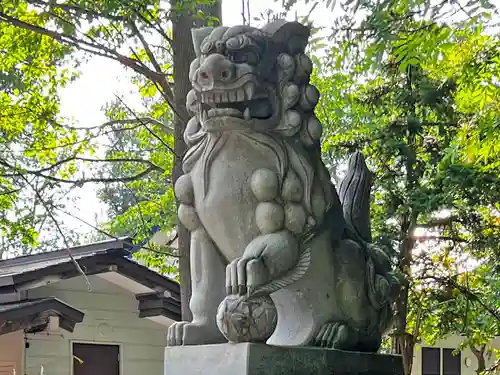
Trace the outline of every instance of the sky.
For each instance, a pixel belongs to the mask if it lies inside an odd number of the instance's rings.
[[[61,90],[61,115],[71,120],[71,125],[78,126],[93,126],[101,124],[106,121],[102,108],[106,103],[115,99],[115,94],[123,97],[126,104],[131,108],[137,109],[140,105],[140,97],[131,94],[132,86],[130,82],[131,73],[127,71],[118,63],[102,57],[92,57],[81,69],[82,75],[76,80]],[[106,207],[96,198],[96,185],[88,184],[80,188],[75,189],[72,196],[77,199],[74,207],[70,211],[77,214],[81,221],[69,216],[60,217],[68,227],[84,234],[93,229],[84,222],[90,223],[96,226],[97,222],[104,220]],[[223,0],[222,19],[224,25],[229,26],[241,24],[243,20],[240,0]],[[257,26],[253,18],[270,8],[278,12],[281,7],[281,1],[263,0],[250,0],[251,25]],[[320,3],[311,14],[311,19],[316,27],[329,25],[334,17],[333,13]],[[312,4],[304,5],[305,1],[299,1],[300,5],[294,7],[289,16],[290,20],[294,19],[296,13],[300,15],[307,15]]]

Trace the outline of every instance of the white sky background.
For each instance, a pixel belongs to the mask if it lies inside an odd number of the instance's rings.
[[[72,126],[93,126],[98,125],[106,121],[102,108],[106,103],[116,99],[115,94],[121,96],[129,107],[136,109],[140,108],[140,97],[131,93],[133,87],[130,81],[130,73],[117,62],[101,57],[92,57],[81,69],[82,73],[78,80],[70,84],[60,92],[61,100],[61,115],[73,120]],[[105,221],[105,205],[99,201],[96,195],[96,184],[88,184],[80,188],[75,189],[73,195],[77,200],[73,209],[67,209],[83,221],[67,216],[59,216],[69,228],[76,230],[82,234],[92,231],[91,227],[83,222],[87,222],[97,226],[97,221]],[[241,0],[223,0],[223,24],[227,26],[242,24]],[[281,8],[281,1],[265,0],[250,0],[251,25],[255,25],[254,17],[258,17],[260,13],[270,8],[278,12]],[[315,27],[331,25],[336,16],[324,6],[320,4],[314,10],[311,17]],[[303,16],[309,13],[311,4],[304,5],[302,0],[299,6],[294,7],[290,14],[289,18],[294,19],[296,13]]]

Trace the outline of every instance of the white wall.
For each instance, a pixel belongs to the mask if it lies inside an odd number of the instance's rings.
[[[27,370],[29,375],[40,375],[41,366],[43,366],[43,375],[71,375],[73,364],[71,353],[71,340],[86,342],[121,344],[121,357],[122,375],[163,375],[163,356],[165,344],[166,327],[138,317],[138,303],[133,293],[119,287],[97,276],[89,276],[93,291],[89,292],[86,284],[82,277],[78,277],[28,291],[28,298],[54,296],[80,310],[85,313],[84,322],[76,324],[73,334],[63,330],[56,333],[40,333],[28,336],[30,347],[26,350]]]
[[[477,364],[477,360],[474,354],[468,349],[464,349],[461,354],[461,375],[476,375]],[[423,345],[415,345],[412,371],[412,375],[421,375],[422,353],[421,347],[424,346],[430,347],[430,345],[421,344]],[[458,347],[463,339],[459,336],[452,336],[440,340],[434,345],[431,347],[453,349]],[[500,339],[496,339],[491,342],[492,347],[500,348]],[[492,366],[495,362],[495,358],[493,357],[488,361],[486,362],[486,366]]]

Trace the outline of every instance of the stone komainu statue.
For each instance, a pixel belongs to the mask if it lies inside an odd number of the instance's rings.
[[[305,52],[310,30],[297,22],[275,21],[260,29],[247,26],[205,28],[192,31],[196,58],[191,64],[190,77],[193,88],[187,96],[187,108],[193,114],[183,135],[189,148],[183,160],[184,175],[178,179],[174,190],[180,203],[178,218],[191,231],[192,322],[176,322],[168,331],[168,345],[188,345],[233,342],[266,342],[271,345],[286,346],[312,345],[358,351],[377,351],[380,345],[382,333],[389,327],[392,316],[392,300],[399,286],[386,255],[372,244],[369,214],[371,176],[360,153],[353,154],[349,162],[350,170],[337,193],[320,155],[321,124],[313,113],[320,94],[309,82],[313,64]]]

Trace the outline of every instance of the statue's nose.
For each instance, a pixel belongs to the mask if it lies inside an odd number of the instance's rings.
[[[212,54],[205,59],[199,68],[198,81],[201,87],[208,90],[213,88],[217,83],[222,83],[233,79],[234,75],[234,66],[232,62],[222,55],[218,54]]]

